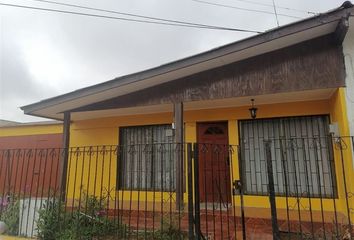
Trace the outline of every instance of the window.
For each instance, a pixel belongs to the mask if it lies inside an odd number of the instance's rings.
[[[119,175],[118,180],[119,189],[136,190],[174,191],[175,187],[175,166],[174,155],[176,146],[173,143],[173,134],[171,125],[154,125],[151,126],[125,127],[120,129],[120,146],[118,170]]]
[[[263,195],[268,193],[268,186],[267,171],[264,144],[264,140],[270,140],[274,181],[276,194],[281,195],[310,197],[332,197],[335,192],[336,186],[334,172],[333,151],[330,139],[328,137],[328,130],[329,120],[328,116],[313,116],[309,117],[296,117],[240,121],[240,127],[241,135],[240,135],[242,170],[245,193],[250,194]]]
[[[224,133],[223,129],[220,128],[216,126],[212,126],[208,128],[204,133],[204,134],[209,135],[220,135],[224,134]]]

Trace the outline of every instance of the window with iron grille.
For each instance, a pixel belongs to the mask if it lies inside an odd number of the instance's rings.
[[[268,182],[264,143],[265,140],[270,140],[275,189],[276,194],[281,195],[309,197],[333,197],[336,193],[336,183],[334,171],[333,150],[328,128],[329,124],[329,116],[305,116],[303,117],[294,117],[240,121],[240,139],[243,182],[245,193],[253,195],[264,195],[268,194]]]
[[[176,150],[176,146],[173,142],[173,134],[171,125],[152,125],[148,126],[124,127],[120,128],[120,145],[118,169],[118,183],[119,189],[135,190],[168,191],[173,191],[175,188],[175,169],[176,171],[174,156]]]

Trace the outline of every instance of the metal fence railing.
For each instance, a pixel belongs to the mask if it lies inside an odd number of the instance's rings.
[[[187,224],[183,208],[176,208],[176,179],[175,154],[184,150],[181,144],[167,144],[155,144],[120,146],[94,146],[65,149],[12,149],[0,150],[0,220],[5,222],[7,226],[7,234],[31,237],[38,237],[42,239],[89,239],[101,237],[113,238],[132,239],[142,238],[147,239],[183,238],[187,234],[181,226]],[[68,155],[66,174],[66,186],[61,186],[61,162]]]
[[[121,146],[98,146],[78,147],[67,149],[0,149],[0,221],[5,222],[7,229],[6,234],[47,239],[226,239],[338,239],[353,239],[354,206],[353,137],[331,138],[319,138],[240,139],[240,146],[206,143],[186,143],[182,144],[168,143],[140,144]],[[62,171],[62,161],[67,161],[67,171]],[[182,200],[181,206],[176,200],[180,193]],[[183,186],[178,194],[178,185]],[[183,163],[177,163],[178,159],[183,159]],[[61,182],[66,182],[66,186],[61,186]],[[181,176],[177,176],[177,172],[182,172]],[[183,171],[176,171],[179,166]]]

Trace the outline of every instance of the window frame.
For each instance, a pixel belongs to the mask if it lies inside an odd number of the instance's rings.
[[[304,196],[300,192],[298,196],[300,198],[309,198],[313,199],[317,198],[330,199],[338,199],[338,181],[336,171],[335,155],[334,150],[334,146],[330,134],[324,136],[328,138],[328,147],[329,161],[331,169],[329,170],[330,176],[331,186],[333,183],[332,189],[332,193],[320,194],[316,194],[312,193],[309,195]],[[246,190],[246,178],[245,160],[243,156],[242,135],[242,123],[250,121],[252,119],[243,119],[238,121],[238,137],[240,150],[238,158],[239,160],[239,171],[241,182],[244,183],[244,195],[253,196],[269,196],[268,190],[266,191],[258,191]],[[325,117],[328,119],[328,123],[331,124],[331,116],[328,114],[319,114],[317,115],[306,115],[290,116],[278,117],[258,118],[254,121],[261,120],[265,121],[270,120],[291,119],[302,118],[306,118]],[[286,197],[286,194],[286,193],[275,192],[275,196],[282,197]],[[297,197],[296,194],[289,194],[287,197]],[[291,138],[285,138],[285,140],[290,140]]]
[[[123,139],[123,135],[122,133],[124,129],[130,129],[139,128],[152,127],[171,126],[172,136],[174,140],[174,136],[175,132],[170,123],[162,123],[160,124],[153,124],[139,125],[123,126],[119,126],[119,131],[118,129],[119,137],[118,135],[119,144],[118,142],[117,161],[117,167],[116,171],[117,171],[116,177],[117,175],[116,184],[116,190],[119,191],[127,191],[160,192],[164,192],[168,193],[175,192],[176,190],[176,183],[175,174],[172,170],[173,184],[171,185],[175,185],[170,189],[167,188],[169,187],[144,187],[146,188],[140,187],[141,188],[135,187],[126,187],[122,186],[124,185],[121,181],[121,175],[122,173],[120,167],[122,164],[121,149],[124,144],[122,144]],[[151,145],[156,144],[167,144],[172,146],[175,144],[173,140],[171,142],[156,142],[155,144],[153,139]],[[141,145],[145,143],[143,143],[136,143],[136,145]],[[173,163],[175,157],[173,155],[172,157],[172,161]],[[152,170],[151,176],[155,175]],[[128,146],[130,145],[126,145],[124,146]]]

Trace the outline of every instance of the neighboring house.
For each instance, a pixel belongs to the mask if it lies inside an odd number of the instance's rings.
[[[354,46],[354,7],[347,1],[341,8],[284,26],[193,56],[144,71],[125,76],[26,106],[22,107],[25,114],[64,121],[64,147],[74,148],[64,159],[62,168],[68,172],[68,178],[61,181],[67,186],[66,193],[74,207],[83,190],[90,194],[101,195],[104,190],[109,197],[108,204],[110,209],[145,210],[156,210],[177,209],[192,200],[188,198],[192,186],[194,191],[199,187],[199,199],[202,213],[201,230],[204,235],[213,230],[222,232],[228,220],[214,220],[222,223],[218,231],[208,223],[207,216],[209,211],[220,211],[221,216],[241,216],[240,207],[244,210],[247,219],[257,218],[270,219],[269,190],[269,157],[273,165],[275,203],[278,213],[279,227],[283,231],[310,231],[311,227],[301,222],[315,223],[315,229],[320,225],[324,228],[334,221],[345,224],[354,222],[354,159],[352,154],[354,130],[354,79],[353,68]],[[199,162],[199,178],[194,178],[188,166],[190,154]],[[250,116],[252,98],[257,109],[255,119]],[[248,227],[259,226],[259,222],[241,222]],[[191,152],[187,144],[180,152],[178,146],[195,142]],[[242,184],[241,194],[231,195],[237,192],[237,184]],[[200,184],[193,187],[196,180]]]
[[[17,122],[11,121],[0,119],[0,127],[10,126],[14,126],[15,125],[19,123]]]
[[[34,190],[30,190],[32,181],[31,175],[41,175],[38,173],[43,172],[52,167],[52,172],[55,172],[58,167],[58,161],[54,161],[50,164],[45,165],[43,164],[39,165],[40,160],[33,157],[29,158],[27,162],[23,157],[17,161],[11,161],[14,156],[9,156],[8,151],[17,152],[18,154],[26,149],[32,150],[32,155],[35,155],[44,149],[53,148],[62,148],[62,123],[58,121],[49,121],[39,122],[23,123],[1,120],[0,125],[0,192],[3,192],[3,189],[7,187],[7,184],[11,185],[12,189],[19,191],[29,192]],[[54,186],[54,182],[49,184],[49,180],[52,176],[47,174],[44,180],[43,187],[48,190],[49,185]],[[23,169],[29,169],[26,173],[28,176],[27,181]],[[6,174],[6,172],[10,172],[13,174]]]
[[[21,149],[52,148],[60,148],[62,145],[62,122],[58,121],[46,121],[38,122],[22,123],[4,120],[0,120],[0,149]]]
[[[16,122],[1,120],[0,123],[0,221],[5,221],[9,228],[9,234],[14,235],[29,236],[33,236],[34,229],[36,229],[36,224],[34,220],[36,216],[34,209],[38,209],[45,198],[47,198],[59,191],[59,170],[60,154],[62,146],[63,130],[62,122],[58,121],[48,121],[25,123]],[[38,200],[30,200],[29,196]]]

